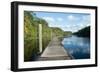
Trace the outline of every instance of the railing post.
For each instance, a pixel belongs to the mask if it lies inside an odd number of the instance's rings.
[[[51,30],[51,41],[52,39],[52,28]]]
[[[39,24],[39,50],[41,54],[42,52],[42,24]]]

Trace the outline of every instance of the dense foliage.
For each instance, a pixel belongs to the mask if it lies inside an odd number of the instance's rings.
[[[30,58],[32,54],[33,53],[37,54],[38,50],[37,48],[38,48],[37,44],[38,46],[38,42],[37,39],[38,41],[37,36],[38,38],[37,34],[38,30],[37,32],[37,26],[38,28],[37,23],[34,18],[31,14],[31,12],[29,12],[25,11],[24,14],[24,59],[25,61],[30,60]]]
[[[81,37],[90,37],[90,26],[86,27],[82,29],[75,33],[74,34]]]
[[[39,53],[39,31],[38,33],[39,29],[39,24],[42,24],[42,30],[43,28],[42,32],[43,36],[42,35],[43,41],[43,49],[47,46],[49,41],[50,41],[51,37],[50,39],[50,28],[48,27],[48,23],[44,20],[37,17],[36,18],[36,14],[30,11],[31,12],[27,11],[24,11],[24,61],[28,61],[31,60],[31,57],[34,53],[34,55],[38,55]]]

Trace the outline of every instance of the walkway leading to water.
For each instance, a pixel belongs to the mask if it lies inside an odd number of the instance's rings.
[[[66,60],[71,59],[71,58],[68,53],[61,44],[60,40],[56,37],[54,37],[47,47],[39,58],[38,60],[41,61],[45,60],[43,61],[48,60]]]

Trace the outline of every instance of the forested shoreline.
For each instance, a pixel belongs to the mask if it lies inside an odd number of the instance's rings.
[[[77,32],[73,33],[73,34],[78,36],[81,37],[86,37],[90,38],[90,26],[88,26],[82,29]]]

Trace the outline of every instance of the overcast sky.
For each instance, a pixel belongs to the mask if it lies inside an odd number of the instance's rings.
[[[85,27],[90,25],[90,14],[84,13],[63,13],[49,12],[35,12],[37,17],[44,19],[48,22],[49,27],[58,27],[65,31],[70,31],[75,32]]]

